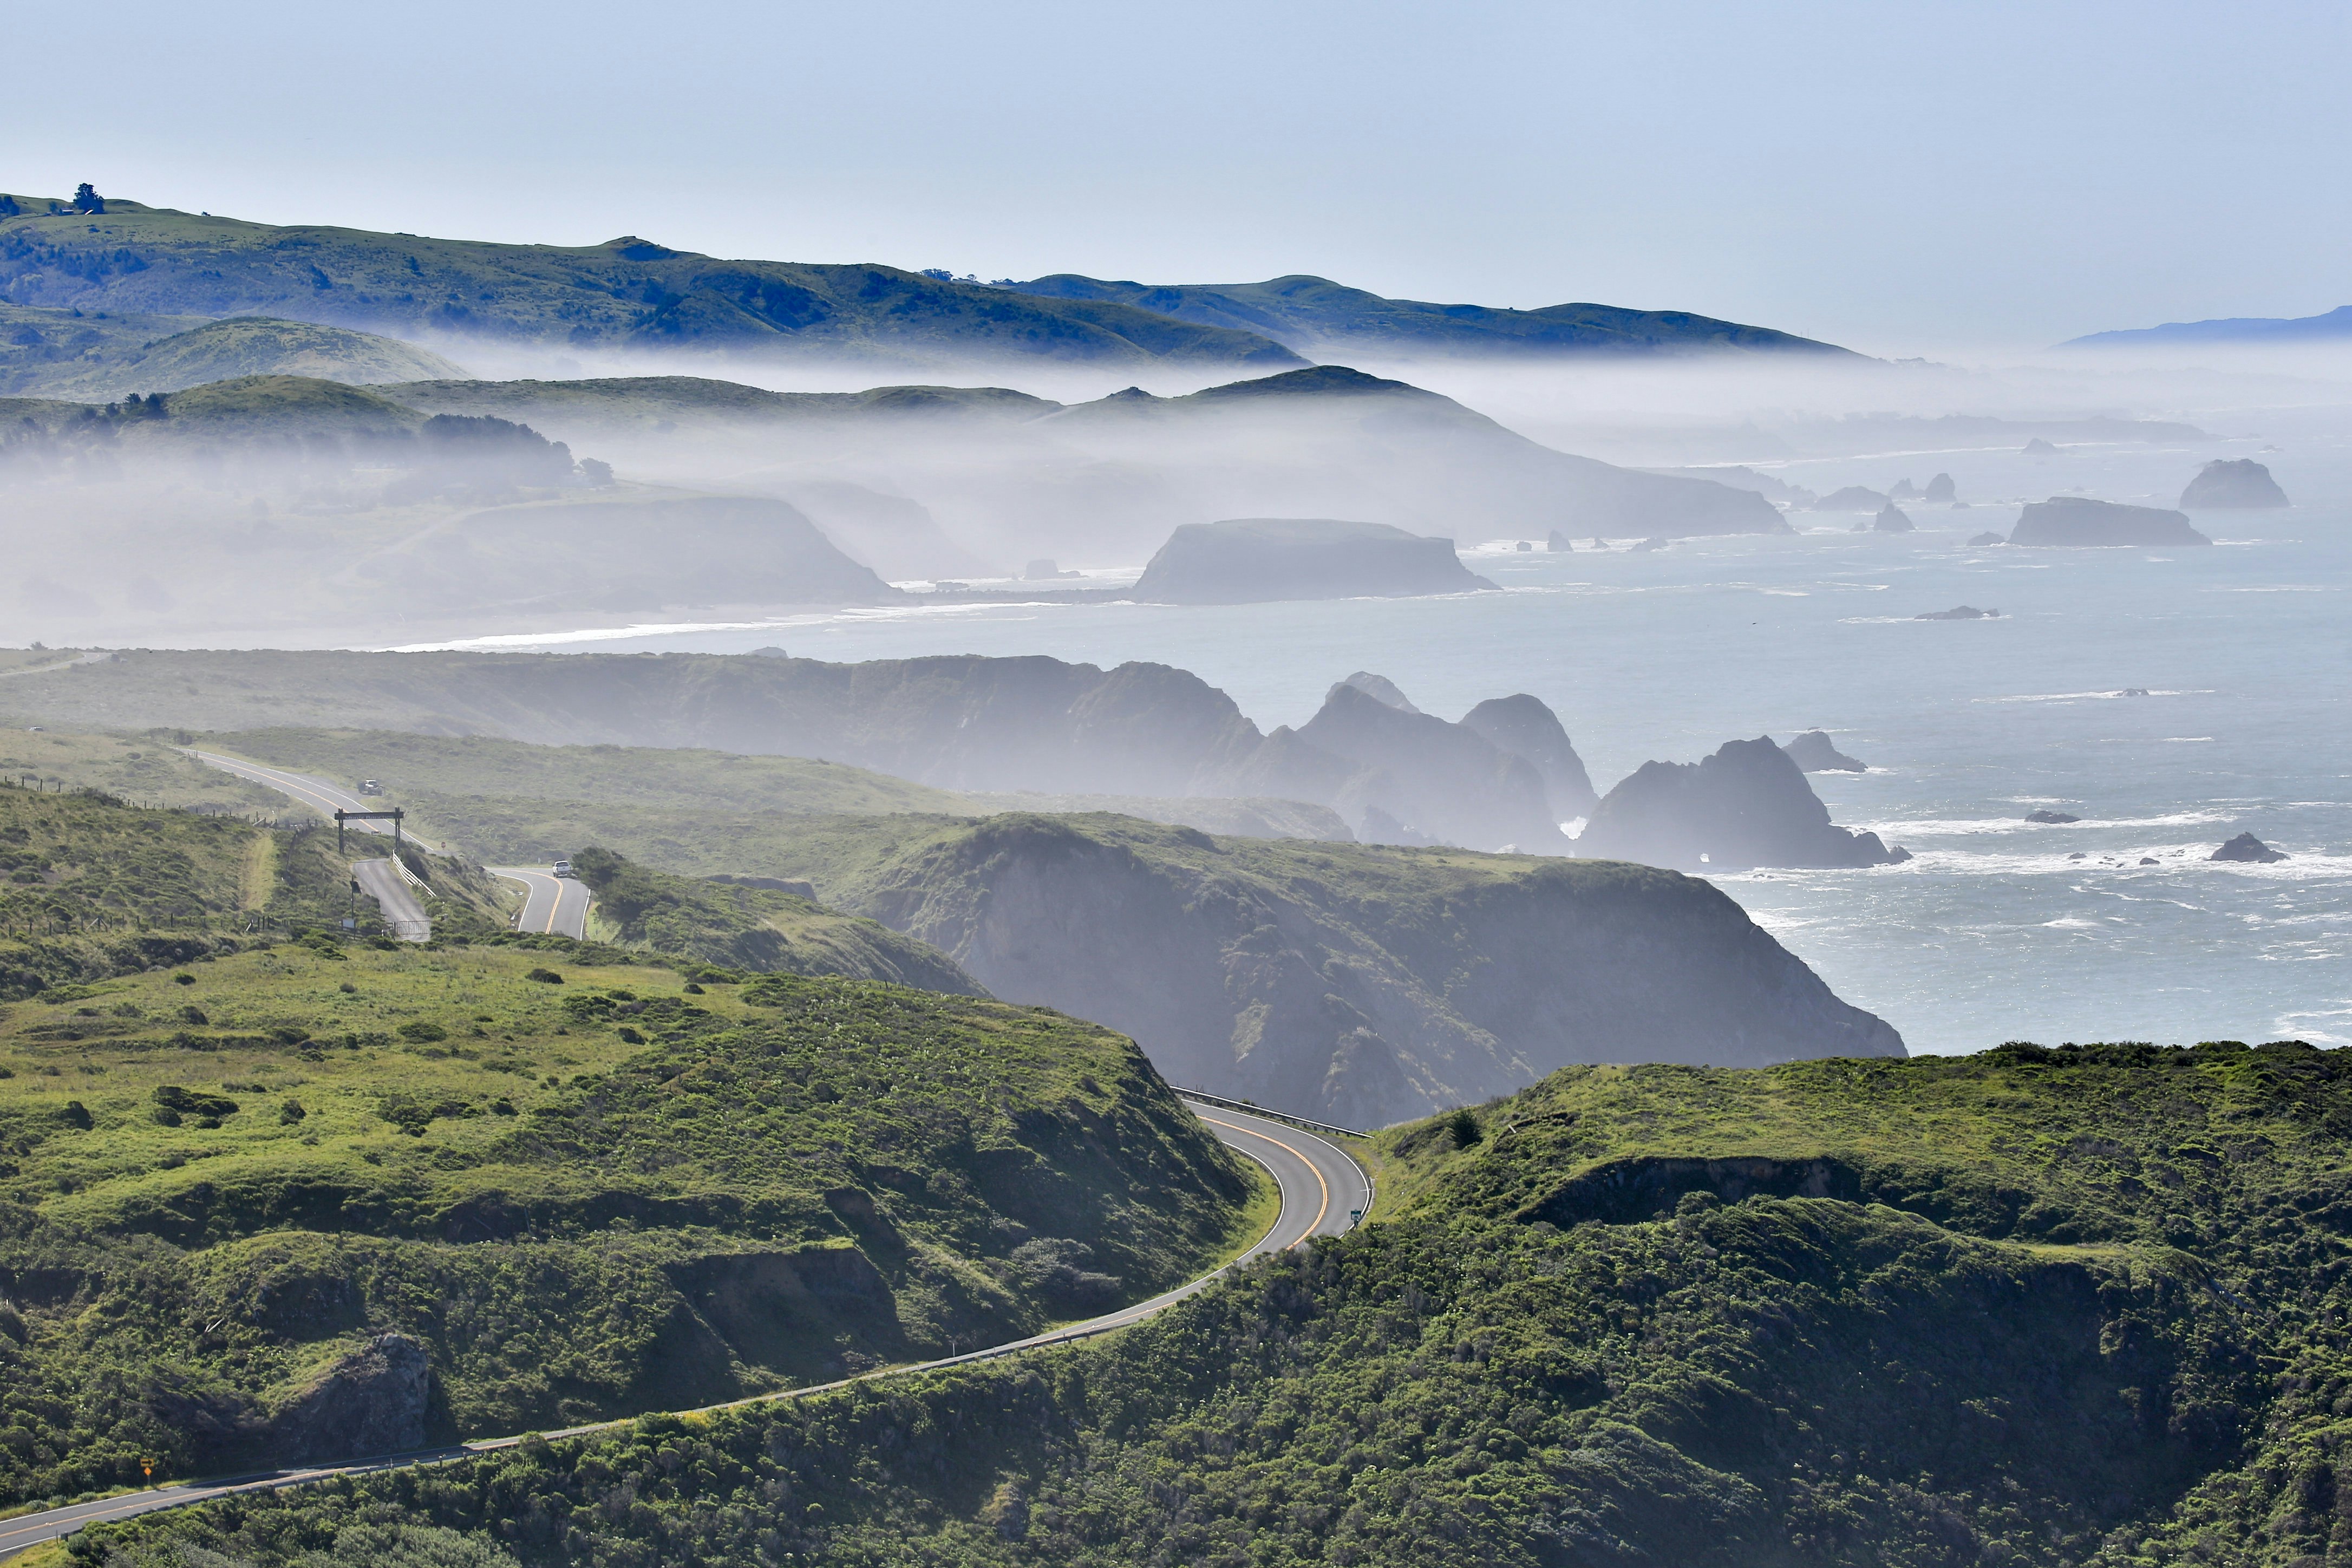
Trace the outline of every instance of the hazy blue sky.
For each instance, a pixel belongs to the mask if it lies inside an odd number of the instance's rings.
[[[311,0],[112,1],[16,8],[0,189],[61,194],[81,178],[137,200],[258,218],[578,245],[627,232],[721,255],[949,267],[993,278],[1068,270],[1160,281],[1230,281],[1304,270],[1405,297],[1528,306],[1582,300],[1727,315],[1893,353],[2048,341],[2105,328],[2221,314],[2307,314],[2349,302],[2352,10],[2339,4],[1447,4],[1333,3],[749,5],[704,0],[350,6]]]

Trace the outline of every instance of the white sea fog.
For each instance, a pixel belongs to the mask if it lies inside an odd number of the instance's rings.
[[[1823,729],[1868,772],[1811,775],[1834,819],[1910,849],[1908,864],[1868,870],[1753,872],[1716,880],[1845,997],[1895,1023],[1913,1052],[1970,1052],[2007,1040],[2273,1038],[2352,1045],[2352,722],[2346,708],[2352,550],[2352,457],[2340,408],[2273,406],[2179,414],[2216,439],[2070,445],[2042,458],[2010,447],[1758,459],[1754,441],[1727,456],[1817,492],[1953,475],[1963,507],[1906,504],[1916,533],[1853,532],[1863,515],[1794,512],[1792,536],[1678,541],[1659,551],[1463,538],[1463,557],[1503,590],[1444,597],[1220,606],[1013,604],[845,611],[749,626],[614,628],[486,640],[470,646],[740,652],[768,646],[836,661],[961,652],[1176,664],[1225,689],[1261,727],[1304,722],[1332,682],[1359,668],[1389,676],[1423,709],[1453,718],[1485,698],[1527,690],[1554,707],[1602,791],[1647,759],[1694,761],[1730,739]],[[2296,502],[2289,510],[2199,512],[2214,548],[2064,550],[1970,547],[1973,535],[2008,531],[2022,501],[2067,492],[2169,507],[2201,465],[2215,457],[2257,457]],[[2271,865],[2211,862],[2215,847],[2249,831],[2291,857]],[[1131,578],[1141,562],[1074,562],[1102,584]],[[2000,612],[1982,621],[1916,620],[1962,605]],[[2026,823],[2037,807],[2080,817],[2069,825]]]

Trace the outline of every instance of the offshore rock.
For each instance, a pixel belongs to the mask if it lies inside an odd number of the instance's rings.
[[[2255,863],[2274,863],[2290,858],[2284,853],[2272,848],[2249,832],[2242,832],[2216,850],[2210,858],[2213,861]]]
[[[1865,763],[1838,751],[1826,733],[1817,730],[1799,735],[1782,748],[1804,773],[1832,771],[1862,773],[1868,771]]]
[[[2205,510],[2283,508],[2291,504],[2264,465],[2250,459],[2210,461],[2186,487],[2179,503],[2181,508]]]

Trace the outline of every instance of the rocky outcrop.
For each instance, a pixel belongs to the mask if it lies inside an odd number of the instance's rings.
[[[1915,531],[1915,526],[1911,519],[1891,501],[1878,511],[1872,525],[1874,531],[1887,533],[1907,533]]]
[[[2037,437],[2030,439],[2021,449],[2022,455],[2043,457],[2059,455],[2061,449],[2044,438]]]
[[[1890,504],[1890,499],[1886,494],[1859,486],[1849,486],[1839,489],[1813,502],[1810,510],[1821,511],[1877,512]]]
[[[2214,861],[2252,863],[2274,863],[2290,858],[2285,853],[2272,848],[2250,832],[2242,832],[2218,848],[2209,858]]]
[[[1417,714],[1421,711],[1392,681],[1373,672],[1356,671],[1327,691],[1327,700],[1341,686],[1352,687],[1385,705],[1403,712]]]
[[[1803,772],[1867,772],[1866,764],[1837,750],[1828,735],[1817,730],[1799,735],[1781,747]]]
[[[1553,819],[1560,822],[1589,815],[1599,800],[1586,769],[1554,711],[1534,696],[1519,694],[1482,702],[1464,716],[1460,726],[1481,735],[1504,752],[1520,757],[1533,764],[1543,780]]]
[[[1269,794],[1329,800],[1367,840],[1387,837],[1363,812],[1376,805],[1411,836],[1403,841],[1441,843],[1489,850],[1510,845],[1528,853],[1564,853],[1568,847],[1549,805],[1545,779],[1532,762],[1501,749],[1476,731],[1423,713],[1402,711],[1346,683],[1334,688],[1316,717],[1295,732],[1295,743],[1314,756],[1294,752],[1277,759],[1284,771],[1261,774]],[[1304,793],[1328,778],[1326,758],[1348,764],[1348,773],[1327,796]],[[1286,788],[1286,773],[1297,781]]]
[[[1696,765],[1650,761],[1604,795],[1576,846],[1579,855],[1685,869],[1719,872],[1765,867],[1828,868],[1878,866],[1910,858],[1906,852],[1884,846],[1874,834],[1835,827],[1796,762],[1767,736],[1730,742]]]
[[[1570,552],[1574,549],[1572,542],[1565,533],[1556,529],[1550,531],[1546,547],[1548,551],[1555,552]]]
[[[2023,820],[2029,823],[2043,825],[2068,825],[2079,822],[2082,818],[2074,815],[2044,808],[2040,808],[2027,814]]]
[[[1451,539],[1418,535],[1386,524],[1321,519],[1243,519],[1180,526],[1152,558],[1132,592],[1138,601],[1187,604],[1226,604],[1375,596],[1411,596],[1495,588],[1495,584],[1463,567]]]
[[[1918,620],[1941,621],[1962,621],[2000,617],[2000,612],[1996,609],[1983,609],[1963,605],[1943,611],[1920,613],[1912,618]]]
[[[1938,473],[1928,482],[1922,498],[1926,502],[1949,504],[1957,500],[1956,483],[1948,473]]]
[[[2025,507],[2008,541],[2011,545],[2036,547],[2114,547],[2210,545],[2211,540],[2196,530],[2181,511],[2115,503],[2079,497],[2057,497]]]
[[[945,833],[881,817],[866,860],[849,865],[838,836],[783,874],[815,873],[825,896],[950,952],[999,997],[1049,1005],[1132,1035],[1169,1080],[1370,1127],[1506,1091],[1572,1062],[1668,1061],[1749,1066],[1807,1056],[1900,1056],[1901,1038],[1882,1021],[1840,1002],[1811,972],[1707,883],[1649,868],[1406,849],[1225,839],[1120,819],[1006,816],[954,825]]]
[[[263,1442],[271,1462],[287,1466],[344,1460],[411,1451],[425,1446],[432,1374],[425,1347],[403,1333],[380,1333],[331,1365],[272,1415]]]
[[[1907,477],[1897,481],[1887,492],[1891,502],[1923,500],[1923,494]]]
[[[1976,548],[1993,546],[2004,544],[2009,542],[2003,536],[1994,531],[1987,531],[1974,535],[1967,541],[1968,547]]]
[[[2207,464],[2185,489],[2179,502],[2180,508],[2206,510],[2284,508],[2291,504],[2264,465],[2251,459],[2215,460]]]

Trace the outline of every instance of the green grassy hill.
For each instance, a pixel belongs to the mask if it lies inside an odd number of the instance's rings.
[[[1,307],[0,392],[77,399],[118,398],[128,393],[168,392],[241,376],[289,374],[356,384],[463,376],[463,368],[436,354],[394,339],[313,323],[250,316],[207,321],[201,317],[124,316],[8,305]]]
[[[1389,299],[1313,276],[1293,275],[1255,283],[1207,285],[1146,285],[1059,274],[1013,286],[1024,293],[1049,299],[1114,301],[1205,325],[1259,333],[1310,357],[1353,353],[1382,358],[1465,356],[1682,355],[1714,353],[1799,353],[1853,358],[1846,349],[1779,331],[1677,311],[1650,311],[1585,303],[1518,310]]]
[[[1665,1068],[1570,1069],[1511,1100],[1386,1135],[1385,1221],[1276,1261],[1108,1342],[909,1381],[484,1458],[429,1479],[388,1477],[107,1529],[82,1554],[131,1568],[178,1563],[184,1544],[265,1568],[406,1529],[409,1551],[488,1564],[670,1559],[1105,1565],[1159,1561],[1590,1568],[1646,1561],[1691,1568],[2123,1568],[2201,1563],[2295,1568],[2333,1560],[2347,1485],[2341,1406],[2352,1369],[2344,1132],[2352,1126],[2352,1073],[2307,1046],[2004,1047],[1976,1058],[1802,1063],[1755,1073]]]
[[[268,315],[417,340],[485,339],[563,349],[694,349],[762,358],[803,354],[903,363],[1038,359],[1105,363],[1282,367],[1300,363],[1287,349],[1255,334],[1195,324],[1112,301],[1042,300],[877,265],[827,266],[707,258],[627,236],[591,247],[501,245],[309,226],[277,226],[109,199],[104,215],[51,214],[49,199],[17,195],[21,215],[0,219],[0,292],[20,304],[94,311],[206,316]]]
[[[287,813],[288,827],[261,827],[241,817],[131,805],[109,795],[26,787],[19,773],[0,778],[0,1002],[133,973],[260,941],[283,940],[357,920],[363,933],[380,929],[373,903],[352,895],[350,861],[388,853],[389,841],[362,840],[339,856],[332,830],[304,816]],[[418,853],[411,847],[410,864],[436,891],[430,910],[438,930],[486,935],[504,931],[512,894],[477,865]]]
[[[728,430],[786,424],[820,424],[881,417],[964,418],[991,424],[1024,422],[1061,408],[1055,402],[1002,388],[885,386],[856,393],[782,393],[720,380],[681,375],[554,381],[422,380],[373,387],[381,395],[423,412],[497,416],[590,432],[671,436],[680,425]]]
[[[848,815],[955,811],[968,806],[961,795],[847,765],[809,758],[744,755],[708,750],[589,745],[535,745],[482,735],[421,735],[387,731],[262,729],[193,735],[186,743],[325,777],[379,780],[390,797],[475,795],[644,808]],[[0,733],[0,757],[9,738]]]
[[[1129,1041],[1061,1016],[890,986],[777,976],[728,984],[542,940],[533,948],[291,944],[237,952],[8,1007],[0,1016],[0,1489],[13,1501],[137,1481],[142,1458],[168,1476],[543,1427],[725,1398],[1010,1337],[1172,1285],[1239,1240],[1253,1179],[1176,1103]]]
[[[699,959],[734,970],[807,975],[852,974],[944,993],[986,995],[981,986],[937,949],[868,920],[839,914],[788,889],[718,883],[651,870],[593,845],[571,855],[576,871],[595,894],[588,934],[620,945]]]

